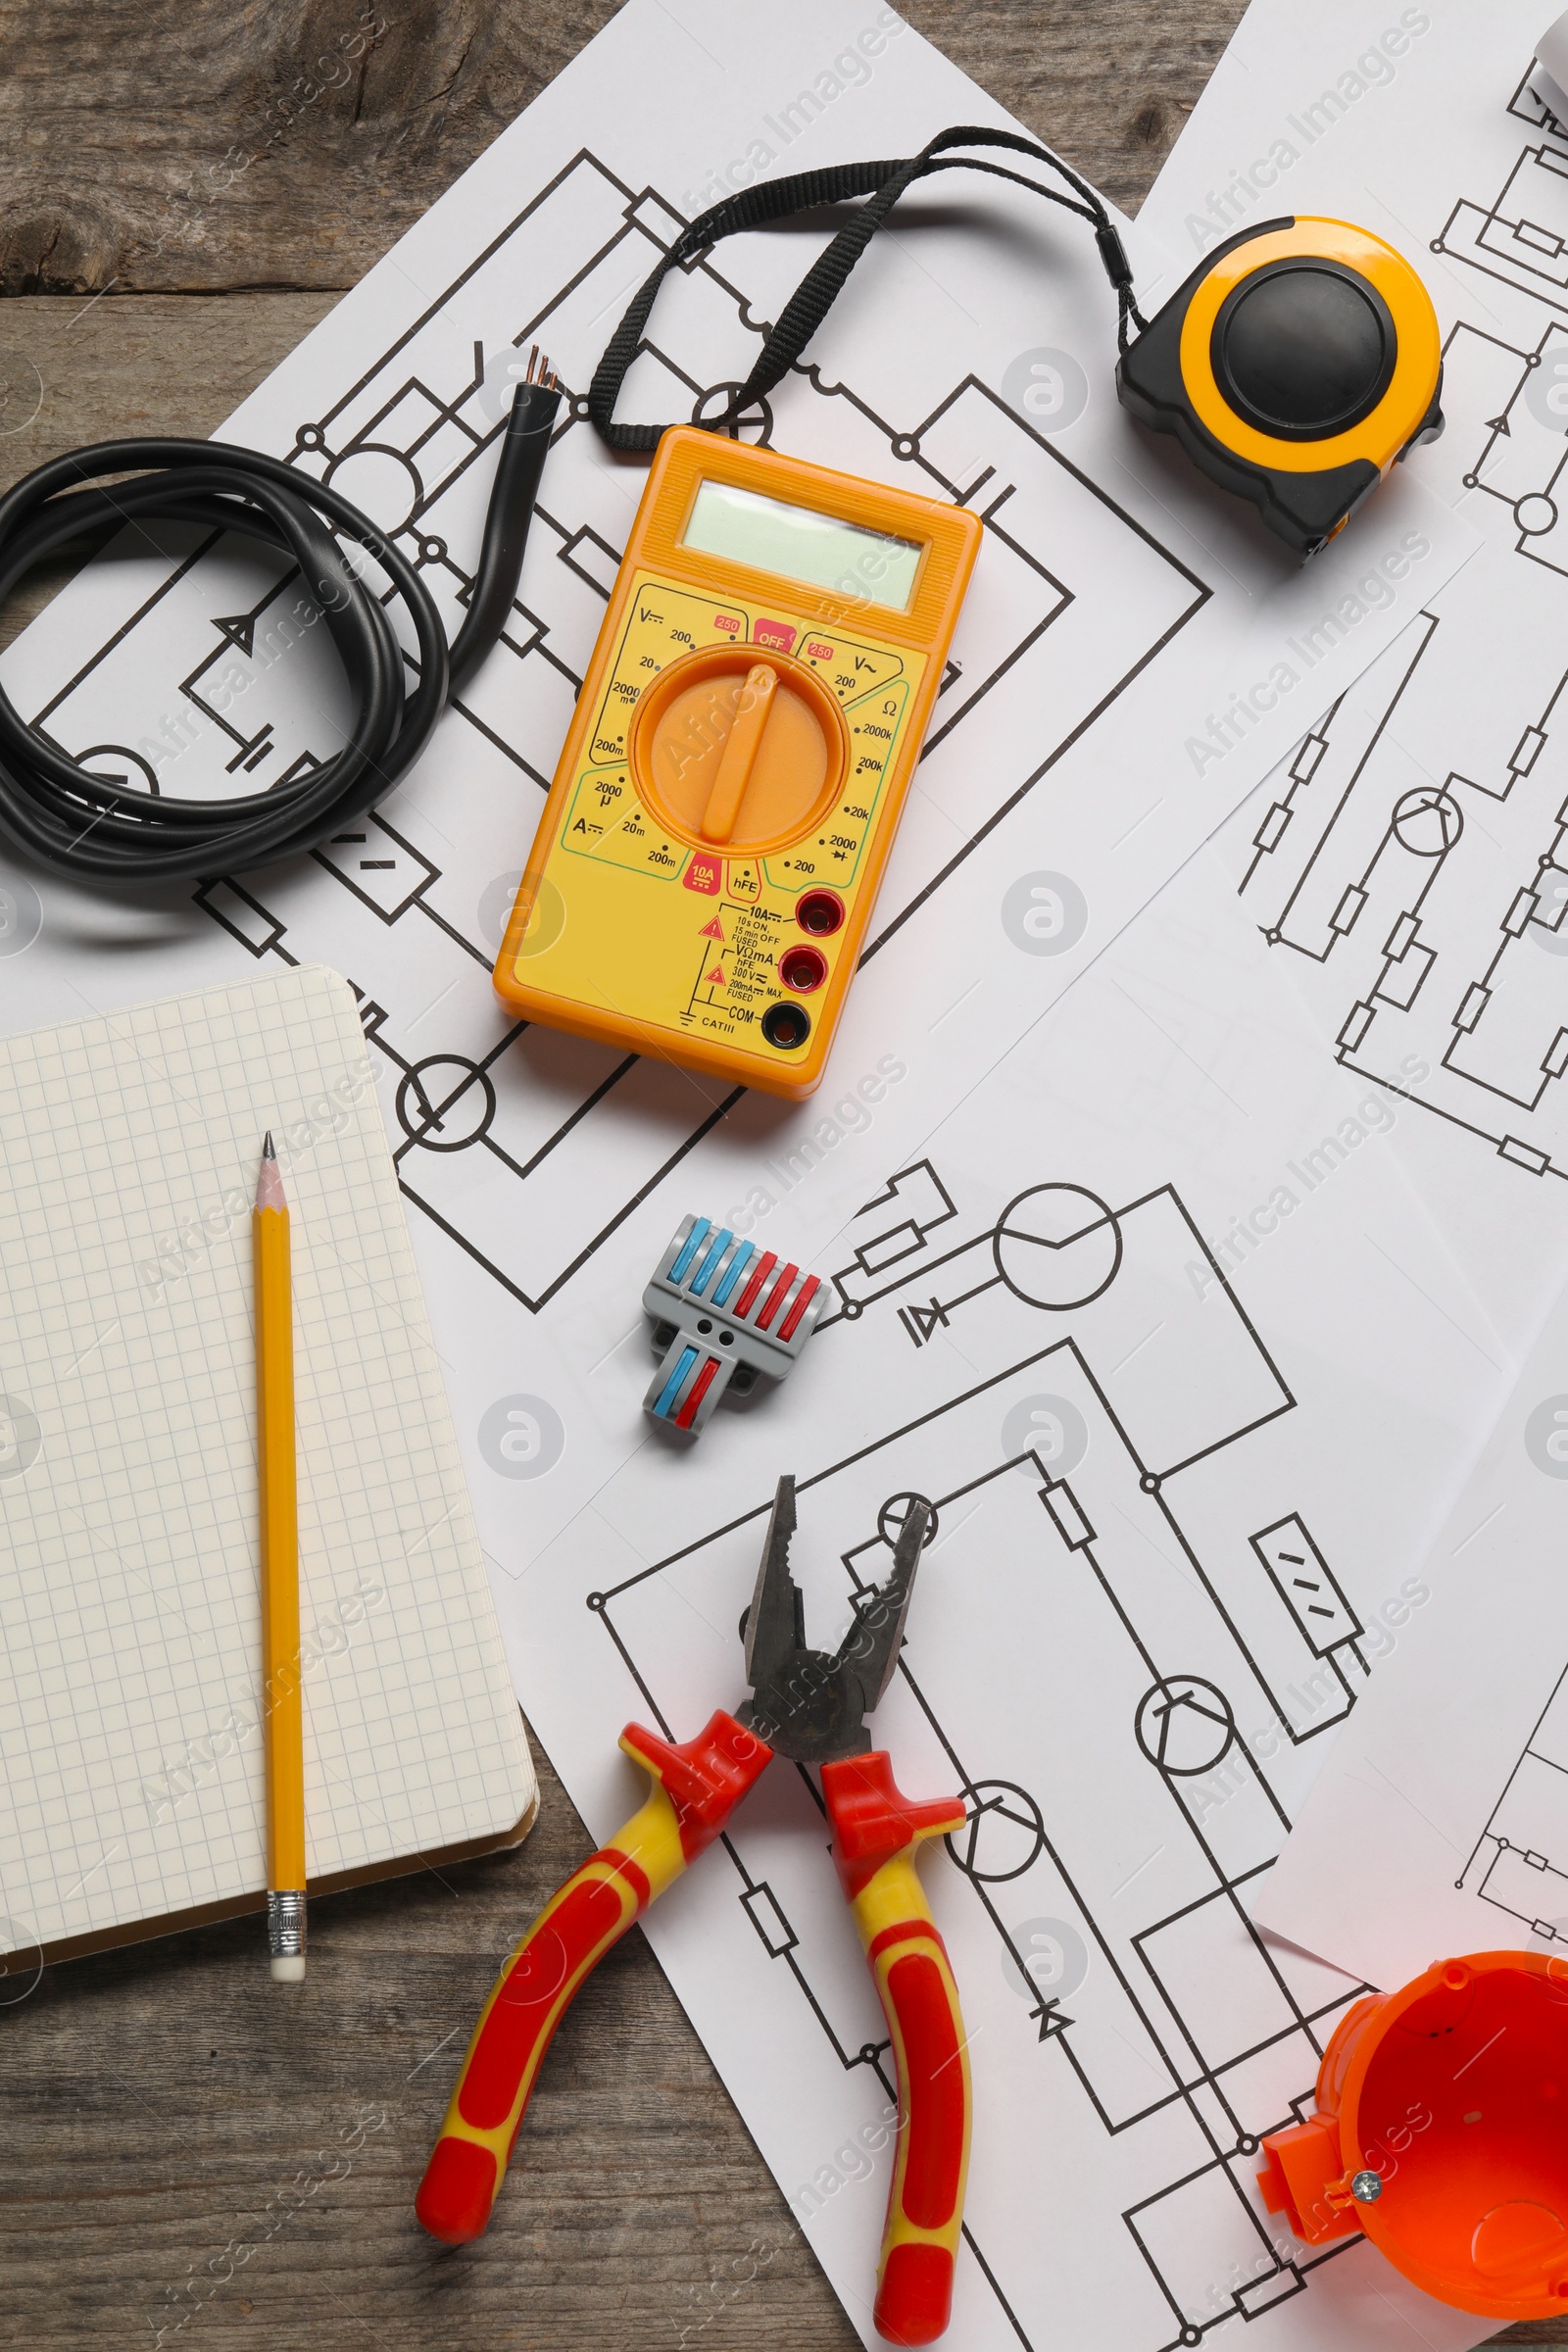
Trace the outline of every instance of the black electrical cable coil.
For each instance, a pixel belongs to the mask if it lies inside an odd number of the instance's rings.
[[[80,767],[0,693],[0,833],[57,874],[103,883],[193,880],[239,872],[306,852],[367,812],[417,760],[449,699],[497,643],[513,602],[560,392],[546,360],[535,380],[518,382],[502,441],[467,614],[450,650],[435,606],[416,570],[387,535],[341,494],[273,457],[220,442],[153,438],[105,441],[45,464],[0,498],[0,600],[41,557],[80,535],[124,522],[189,523],[235,533],[291,557],[331,636],[348,678],[355,713],[347,741],[331,757],[260,794],[217,800],[174,799]],[[338,539],[356,542],[386,574],[414,628],[418,668],[412,688],[389,614]],[[102,476],[131,474],[109,488],[89,487]]]

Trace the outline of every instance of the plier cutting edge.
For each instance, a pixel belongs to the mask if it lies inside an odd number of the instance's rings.
[[[897,1538],[888,1582],[857,1598],[855,1623],[832,1657],[806,1645],[803,1595],[789,1573],[789,1544],[796,1526],[795,1480],[779,1479],[752,1604],[741,1624],[750,1695],[733,1715],[719,1709],[696,1739],[677,1746],[633,1723],[622,1732],[619,1747],[652,1776],[645,1805],[558,1890],[508,1958],[479,2017],[415,2206],[423,2228],[448,2244],[466,2243],[484,2231],[543,2057],[565,2008],[591,1969],[713,1839],[775,1755],[818,1767],[837,1867],[886,2017],[899,2086],[899,2124],[874,2315],[879,2333],[897,2346],[932,2343],[948,2327],[969,2149],[972,2086],[955,1975],[913,1866],[918,1843],[961,1826],[962,1800],[910,1801],[897,1788],[888,1752],[871,1748],[865,1723],[891,1682],[932,1510],[913,1497]]]

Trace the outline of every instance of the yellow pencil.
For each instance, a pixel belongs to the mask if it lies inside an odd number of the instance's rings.
[[[295,1984],[305,1978],[306,1874],[292,1315],[289,1214],[270,1130],[265,1139],[253,1217],[255,1274],[269,1929],[271,1979]]]

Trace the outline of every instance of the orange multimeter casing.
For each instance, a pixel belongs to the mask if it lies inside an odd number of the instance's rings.
[[[503,1001],[529,1019],[799,1100],[819,1085],[935,698],[983,528],[972,513],[684,426],[665,432],[656,455],[493,975]]]

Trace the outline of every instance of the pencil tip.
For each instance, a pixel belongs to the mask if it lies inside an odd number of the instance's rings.
[[[280,1170],[274,1152],[271,1131],[269,1130],[264,1143],[254,1207],[285,1210],[287,1205]]]

